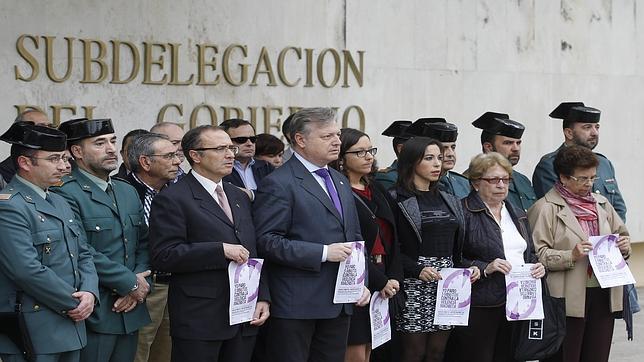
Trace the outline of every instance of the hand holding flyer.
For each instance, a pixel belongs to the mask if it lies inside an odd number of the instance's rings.
[[[340,262],[335,287],[333,303],[339,304],[342,303],[355,303],[360,299],[364,291],[364,284],[366,276],[366,267],[364,241],[357,241],[352,243],[352,252],[345,261]]]
[[[234,262],[229,263],[228,271],[230,291],[229,310],[229,320],[231,325],[247,322],[252,320],[256,305],[258,300],[260,276],[263,263],[263,259],[257,259],[251,258],[241,265]]]
[[[385,343],[391,339],[391,319],[389,313],[389,300],[382,297],[378,291],[372,295],[369,307],[371,326],[372,345],[371,348],[374,349]]]
[[[506,284],[506,319],[509,321],[524,320],[538,320],[544,318],[541,280],[531,276],[531,269],[534,264],[526,264],[522,265],[513,265],[511,271],[505,276]]]
[[[467,326],[468,324],[471,301],[471,284],[470,279],[471,273],[471,269],[453,268],[443,268],[440,272],[442,279],[438,280],[436,305],[433,324],[438,325],[456,325]]]
[[[610,235],[596,236],[589,237],[589,241],[593,244],[593,249],[588,255],[593,271],[602,288],[606,288],[630,284],[634,284],[635,280],[628,266],[616,244],[619,236],[615,234],[608,234]]]

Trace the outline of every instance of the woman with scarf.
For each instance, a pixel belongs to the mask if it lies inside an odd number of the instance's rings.
[[[589,237],[611,234],[620,234],[616,244],[624,258],[628,258],[631,250],[627,229],[621,219],[605,197],[593,192],[593,184],[597,177],[597,169],[598,161],[595,154],[587,148],[579,146],[570,146],[562,149],[556,156],[554,162],[555,173],[560,177],[553,188],[530,209],[528,215],[533,234],[536,252],[540,260],[548,271],[547,280],[551,296],[566,298],[566,336],[558,354],[549,361],[608,361],[614,325],[613,313],[623,311],[623,287],[601,288],[589,262],[588,255],[593,250],[593,244],[589,241]]]

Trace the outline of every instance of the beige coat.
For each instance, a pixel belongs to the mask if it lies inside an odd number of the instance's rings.
[[[548,272],[547,281],[551,295],[557,297],[566,297],[566,314],[570,317],[584,317],[588,259],[585,257],[574,262],[572,258],[572,250],[576,244],[588,239],[577,220],[572,211],[557,191],[553,188],[533,205],[528,212],[528,217],[532,230],[536,254]],[[628,235],[628,231],[621,219],[606,198],[598,194],[593,194],[598,204],[599,222],[600,235],[613,234]],[[623,287],[611,287],[611,312],[623,311]]]

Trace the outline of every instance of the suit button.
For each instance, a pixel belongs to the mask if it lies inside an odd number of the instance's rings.
[[[40,306],[36,304],[35,304],[33,308],[35,311],[39,310],[40,308]]]
[[[124,238],[124,242],[127,243],[128,242],[127,238]]]
[[[51,240],[50,236],[47,236],[47,241],[50,242],[51,242]]]
[[[73,253],[70,253],[70,257],[74,258],[72,257],[74,257]]]
[[[595,193],[600,194],[600,190],[595,190]]]
[[[98,231],[99,229],[100,231],[100,226],[96,225],[95,229]]]
[[[128,256],[126,253],[125,258],[125,260],[128,260]]]
[[[72,223],[73,223],[73,219],[70,219],[69,222]]]
[[[68,312],[64,310],[63,309],[60,313],[64,315],[68,314],[66,313]]]

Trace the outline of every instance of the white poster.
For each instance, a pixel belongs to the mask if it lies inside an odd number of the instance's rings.
[[[371,348],[374,349],[387,342],[391,339],[391,321],[389,313],[389,299],[382,298],[380,292],[377,292],[372,295],[369,307],[371,326],[371,336],[372,344]]]
[[[616,244],[619,236],[614,234],[600,236],[591,236],[589,240],[593,245],[593,249],[588,255],[593,271],[599,282],[602,288],[606,288],[636,283],[629,267]]]
[[[440,272],[442,279],[438,281],[436,303],[433,325],[444,325],[467,326],[468,324],[471,301],[471,281],[470,283],[471,270],[459,268],[443,268]]]
[[[531,269],[534,264],[525,264],[523,265],[513,265],[511,271],[505,276],[506,286],[506,317],[508,321],[525,320],[539,320],[544,318],[541,280],[531,276]]]
[[[229,263],[228,271],[230,291],[229,310],[229,320],[231,325],[247,322],[252,320],[256,305],[258,300],[259,287],[262,265],[263,267],[263,259],[255,259],[251,258],[241,265],[234,262]]]
[[[366,267],[364,245],[364,241],[357,241],[352,243],[352,251],[346,260],[340,263],[336,280],[333,303],[337,304],[344,303],[354,303],[358,301],[362,295],[364,290],[364,285],[366,274]]]

